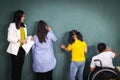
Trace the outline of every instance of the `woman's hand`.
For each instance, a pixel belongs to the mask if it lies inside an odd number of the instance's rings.
[[[27,43],[27,39],[25,39],[24,38],[23,43]]]
[[[52,30],[49,26],[48,29],[48,31],[51,31]]]
[[[19,38],[18,42],[22,43],[24,43],[22,44],[27,43],[27,39],[20,40]]]
[[[49,31],[53,30],[51,28],[47,26],[46,29]]]
[[[34,37],[32,35],[30,40],[33,41],[34,41]]]

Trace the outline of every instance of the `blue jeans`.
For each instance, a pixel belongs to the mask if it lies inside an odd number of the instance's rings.
[[[83,80],[83,71],[85,66],[85,61],[82,62],[73,62],[72,60],[71,65],[70,65],[70,80],[75,80],[76,74],[77,74],[77,78],[78,78],[78,80]],[[78,74],[77,73],[78,73]]]

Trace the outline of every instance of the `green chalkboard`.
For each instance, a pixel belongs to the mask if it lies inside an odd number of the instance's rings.
[[[6,51],[8,45],[7,38],[7,31],[9,23],[12,21],[13,15],[13,14],[16,10],[21,9],[25,11],[26,17],[25,22],[27,26],[28,31],[28,35],[34,35],[36,30],[36,25],[39,20],[43,20],[47,22],[48,24],[53,30],[58,39],[58,41],[54,44],[54,48],[55,54],[57,60],[57,64],[55,69],[53,75],[54,80],[69,80],[69,71],[71,54],[63,51],[60,47],[61,44],[64,43],[67,45],[67,41],[68,33],[70,30],[75,29],[79,31],[83,34],[84,40],[87,42],[88,46],[88,52],[86,55],[86,65],[84,73],[85,80],[86,80],[87,73],[89,72],[89,66],[92,55],[93,56],[97,54],[96,45],[100,42],[105,42],[108,46],[109,47],[115,51],[120,52],[120,43],[119,45],[120,37],[119,33],[120,27],[120,1],[118,0],[1,0],[0,3],[0,80],[11,80],[11,63],[10,56]],[[23,70],[22,79],[23,80],[35,80],[35,75],[33,71],[32,70],[32,57],[31,50],[27,56],[26,56]],[[120,57],[119,57],[114,60],[114,65],[120,65],[119,61]]]

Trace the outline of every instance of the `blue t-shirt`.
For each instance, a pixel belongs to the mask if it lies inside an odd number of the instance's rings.
[[[37,35],[34,35],[34,42],[35,42],[32,48],[32,52],[33,62],[33,71],[36,72],[47,72],[55,68],[56,64],[56,59],[54,55],[53,45],[53,41],[54,43],[57,39],[53,32],[51,31],[50,30],[47,34],[46,42],[40,43],[38,38]]]

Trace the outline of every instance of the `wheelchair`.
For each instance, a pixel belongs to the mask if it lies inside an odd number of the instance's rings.
[[[110,68],[106,67],[102,67],[102,62],[98,59],[94,60],[95,62],[98,61],[100,63],[100,67],[95,66],[97,67],[95,69],[92,73],[91,71],[88,76],[88,80],[116,80],[117,74],[118,74],[116,70],[115,72],[115,69]]]

